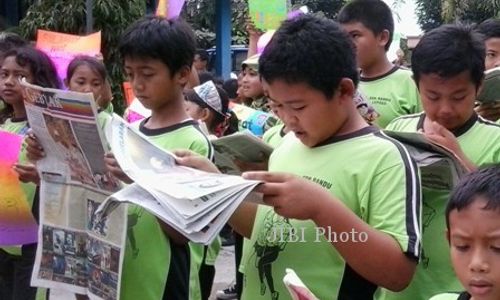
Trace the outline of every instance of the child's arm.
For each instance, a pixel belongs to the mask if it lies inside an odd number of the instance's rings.
[[[477,168],[468,158],[462,150],[455,136],[448,130],[437,122],[433,121],[434,122],[429,122],[424,131],[425,136],[431,141],[435,143],[443,146],[454,153],[459,159],[467,170],[471,172],[477,169]]]
[[[345,242],[339,242],[330,238],[331,243],[350,266],[363,277],[375,284],[394,291],[400,291],[408,285],[415,271],[416,261],[407,257],[394,237],[387,233],[374,229],[357,216],[338,199],[334,198],[328,191],[317,184],[290,174],[262,172],[244,173],[245,178],[265,181],[266,183],[258,187],[257,191],[264,194],[264,201],[268,204],[273,206],[276,213],[288,218],[314,221],[319,228],[324,228],[326,233],[330,231],[338,236],[342,233],[366,233],[367,238],[365,242],[350,238]]]

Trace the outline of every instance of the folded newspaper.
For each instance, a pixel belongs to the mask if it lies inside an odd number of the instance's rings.
[[[197,243],[210,244],[239,205],[250,193],[259,182],[247,180],[237,176],[205,172],[182,166],[177,165],[173,154],[158,147],[149,141],[142,133],[119,117],[115,115],[112,120],[109,140],[116,159],[122,170],[135,182],[109,197],[99,208],[98,212],[101,217],[106,217],[113,214],[113,210],[123,202],[127,202],[141,206],[192,241]]]
[[[492,103],[500,101],[500,66],[492,69],[485,71],[485,76],[481,90],[477,97],[477,100],[482,103]]]
[[[384,130],[385,134],[395,139],[404,144],[410,155],[415,161],[419,167],[422,187],[439,190],[451,190],[458,182],[461,177],[467,172],[463,164],[456,155],[446,148],[430,141],[426,138],[424,134],[415,132],[401,132]]]
[[[242,173],[234,161],[237,160],[244,162],[250,162],[257,163],[268,160],[273,150],[274,149],[247,130],[216,139],[211,140],[213,146],[215,151],[214,154],[215,163],[221,172],[225,174],[237,175]]]
[[[302,281],[292,269],[286,268],[286,274],[283,279],[283,281],[291,296],[293,300],[319,300],[309,289]]]
[[[87,295],[92,299],[119,299],[121,274],[124,251],[126,227],[126,207],[121,207],[113,215],[97,221],[95,212],[98,206],[110,195],[121,187],[106,170],[104,163],[104,154],[108,150],[98,120],[96,106],[91,93],[85,94],[62,90],[41,88],[22,81],[26,98],[25,105],[30,126],[47,155],[36,164],[41,177],[40,192],[40,214],[37,250],[31,282],[33,286],[60,289],[75,293]]]

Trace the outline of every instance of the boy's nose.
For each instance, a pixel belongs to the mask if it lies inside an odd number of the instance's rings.
[[[479,249],[474,251],[471,258],[469,268],[470,266],[470,271],[477,273],[484,273],[489,271],[489,265],[485,256],[484,252]]]

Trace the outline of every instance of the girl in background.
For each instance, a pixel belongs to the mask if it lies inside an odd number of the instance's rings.
[[[27,82],[49,88],[60,88],[60,83],[56,70],[49,57],[39,50],[29,47],[14,48],[4,53],[0,69],[0,98],[4,100],[5,106],[0,113],[0,129],[6,131],[17,134],[25,135],[29,127],[27,120],[22,88],[20,84],[20,79],[25,78]],[[35,299],[37,289],[30,286],[30,282],[36,250],[36,243],[6,248],[0,248],[0,299],[30,300]],[[24,144],[19,157],[19,162],[14,168],[19,175],[19,179],[24,182],[34,181],[33,175],[36,171],[35,167],[27,162]],[[38,197],[35,184],[23,182],[22,187],[36,220],[38,221]]]

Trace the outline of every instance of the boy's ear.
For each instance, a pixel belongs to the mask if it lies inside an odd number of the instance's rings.
[[[63,82],[66,88],[67,87],[69,86],[69,82],[67,78],[66,77],[63,81]]]
[[[188,82],[191,74],[191,68],[188,66],[184,66],[180,69],[179,69],[175,75],[175,78],[178,83],[182,86],[184,87]]]
[[[356,88],[352,80],[349,78],[343,77],[345,78],[342,78],[337,89],[339,93],[339,98],[342,102],[344,100],[351,101],[354,96]]]
[[[445,236],[448,242],[449,245],[450,243],[450,233],[448,229],[446,229],[445,232]]]
[[[385,47],[390,40],[390,35],[389,31],[385,29],[377,35],[377,39],[379,44],[379,46],[386,48]]]

